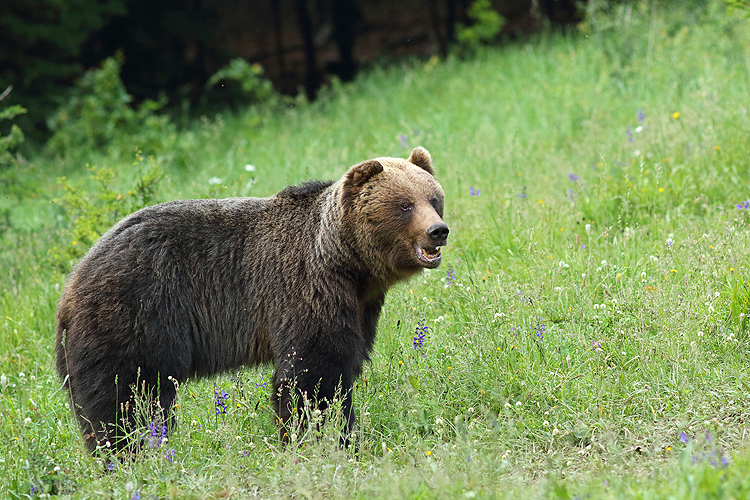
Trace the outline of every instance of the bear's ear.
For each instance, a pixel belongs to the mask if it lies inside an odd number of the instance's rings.
[[[344,207],[349,207],[357,197],[364,186],[372,177],[383,171],[383,165],[377,160],[373,159],[361,163],[351,167],[344,177],[343,184],[342,200]]]
[[[370,178],[383,171],[383,165],[377,160],[369,160],[351,167],[345,176],[345,186],[352,188],[361,188]]]
[[[425,148],[419,146],[414,148],[408,160],[408,161],[417,166],[423,169],[432,175],[434,175],[434,170],[433,172],[431,157],[429,153]]]

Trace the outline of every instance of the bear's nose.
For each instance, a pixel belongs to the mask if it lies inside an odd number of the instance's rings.
[[[433,242],[438,246],[445,245],[449,233],[449,229],[445,223],[441,222],[433,225],[427,230],[428,234]]]

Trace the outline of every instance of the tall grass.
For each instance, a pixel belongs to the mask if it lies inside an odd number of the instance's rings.
[[[548,34],[480,53],[470,60],[417,61],[372,68],[351,85],[336,85],[316,103],[287,103],[199,121],[177,134],[170,151],[141,151],[165,172],[156,195],[161,200],[191,197],[271,194],[288,184],[311,178],[337,178],[353,163],[375,156],[405,156],[417,144],[430,149],[447,199],[446,221],[452,229],[442,267],[395,288],[388,296],[371,362],[365,366],[355,391],[359,453],[337,449],[334,428],[298,449],[279,449],[269,396],[270,366],[185,384],[179,388],[176,432],[168,440],[143,449],[136,460],[117,459],[109,466],[85,453],[53,367],[54,310],[65,275],[52,265],[49,248],[72,246],[69,213],[50,201],[63,195],[50,172],[87,183],[84,166],[42,156],[32,159],[28,178],[37,195],[25,198],[13,214],[13,228],[2,234],[0,350],[0,493],[18,498],[51,492],[78,498],[199,498],[259,496],[265,498],[549,498],[745,497],[750,491],[746,445],[748,413],[748,255],[750,138],[750,30],[746,20],[726,14],[723,4],[636,2],[603,9],[594,2],[580,34]],[[92,154],[89,164],[115,169],[114,192],[131,190],[140,175],[131,158]],[[216,414],[215,402],[225,392],[228,412]],[[420,347],[413,339],[425,325],[428,333]]]

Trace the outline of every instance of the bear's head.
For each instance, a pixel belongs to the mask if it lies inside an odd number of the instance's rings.
[[[341,196],[343,224],[349,240],[354,244],[359,255],[375,276],[387,282],[405,279],[424,268],[437,268],[441,261],[440,247],[447,243],[448,227],[443,221],[444,201],[444,192],[435,178],[429,153],[423,147],[417,147],[412,152],[408,160],[397,158],[380,158],[366,161],[350,168],[342,180]]]

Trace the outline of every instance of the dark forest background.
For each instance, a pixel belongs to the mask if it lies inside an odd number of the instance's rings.
[[[83,72],[116,53],[123,55],[122,82],[135,101],[160,98],[173,106],[193,109],[206,101],[205,94],[210,77],[235,57],[260,64],[276,91],[286,94],[306,93],[308,98],[314,98],[318,89],[334,76],[348,82],[366,64],[407,56],[447,55],[456,40],[456,26],[470,26],[476,20],[467,15],[472,0],[147,0],[3,0],[0,4],[0,92],[12,85],[14,90],[3,104],[22,104],[29,112],[16,119],[29,136],[43,139],[48,132],[45,118],[51,115]],[[580,21],[580,3],[575,0],[494,0],[490,6],[505,20],[497,39],[509,39],[547,27],[568,27]]]

